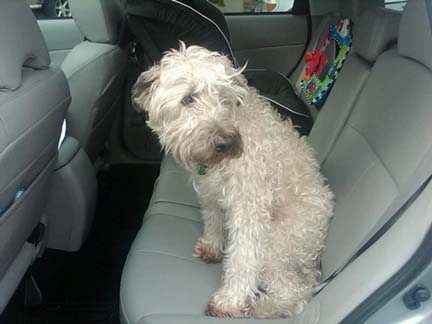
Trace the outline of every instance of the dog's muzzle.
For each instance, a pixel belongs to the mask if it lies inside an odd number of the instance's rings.
[[[226,130],[218,131],[216,136],[214,136],[213,143],[214,150],[217,156],[237,157],[241,154],[242,150],[242,140],[240,135],[236,129],[234,129],[227,132]]]
[[[231,148],[237,144],[237,139],[234,137],[226,137],[228,138],[223,138],[221,142],[215,144],[215,151],[218,153],[225,153],[231,149]]]

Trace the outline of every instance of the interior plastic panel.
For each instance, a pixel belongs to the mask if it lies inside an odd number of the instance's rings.
[[[248,68],[255,69],[264,69],[273,70],[282,73],[287,74],[291,72],[301,57],[305,48],[308,36],[307,16],[297,16],[287,13],[282,14],[265,14],[243,15],[227,15],[226,18],[231,34],[233,49],[238,62],[242,65],[248,62]]]

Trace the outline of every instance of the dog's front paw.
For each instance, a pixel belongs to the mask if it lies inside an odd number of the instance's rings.
[[[200,239],[195,245],[193,249],[193,256],[194,256],[201,259],[202,260],[207,263],[218,263],[222,261],[223,257],[222,251],[218,248],[215,248],[211,245],[204,242]]]
[[[211,297],[207,307],[206,315],[211,316],[226,318],[247,318],[252,316],[252,309],[251,305],[247,304],[236,305],[236,304],[226,300],[223,296],[216,294]]]

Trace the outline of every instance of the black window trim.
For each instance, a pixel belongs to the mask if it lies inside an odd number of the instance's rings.
[[[291,9],[287,11],[269,12],[228,12],[223,14],[226,16],[248,16],[246,15],[255,16],[264,16],[291,15],[300,16],[309,15],[310,11],[309,10],[309,0],[294,0],[294,1],[293,5]]]

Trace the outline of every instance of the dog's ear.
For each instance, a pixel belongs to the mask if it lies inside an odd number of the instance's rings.
[[[135,110],[139,112],[145,111],[149,103],[150,97],[150,90],[153,83],[157,80],[160,73],[160,65],[155,65],[148,70],[142,73],[138,78],[131,90],[131,94],[132,104]]]
[[[233,68],[233,72],[232,75],[231,75],[236,84],[240,86],[245,87],[247,86],[247,80],[243,74],[243,72],[246,70],[248,63],[247,61],[244,65],[238,68]]]
[[[244,98],[247,96],[248,92],[248,84],[247,80],[243,74],[243,73],[246,68],[247,62],[243,67],[237,68],[232,67],[231,70],[230,76],[231,80],[231,87],[230,85],[231,90],[235,95],[236,96],[235,101],[235,105],[238,107],[242,105],[244,101]]]

